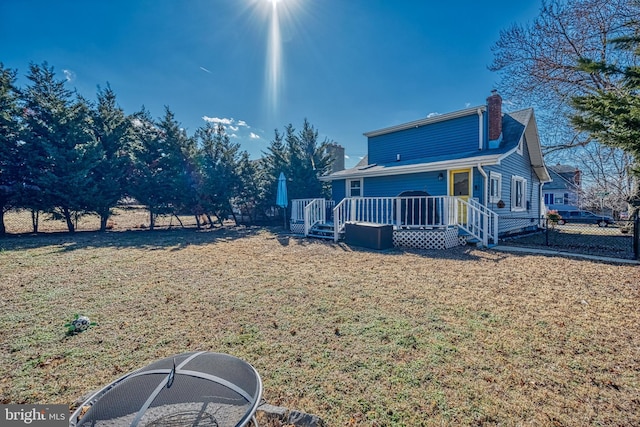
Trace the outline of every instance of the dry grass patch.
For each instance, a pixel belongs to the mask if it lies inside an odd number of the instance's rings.
[[[131,370],[176,353],[198,349],[229,353],[249,361],[262,374],[267,402],[317,414],[333,425],[640,425],[640,315],[638,309],[640,274],[639,267],[460,248],[447,251],[364,251],[337,244],[305,240],[262,229],[240,228],[197,232],[189,230],[14,237],[0,240],[0,367],[0,402],[5,403],[67,403]],[[86,314],[99,324],[76,336],[66,336],[64,325],[76,313]]]

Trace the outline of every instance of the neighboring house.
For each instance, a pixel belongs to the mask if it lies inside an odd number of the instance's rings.
[[[400,232],[418,230],[445,233],[446,247],[450,247],[453,233],[457,242],[460,229],[485,244],[496,244],[497,236],[538,227],[544,214],[542,199],[542,184],[551,181],[544,163],[533,108],[502,114],[502,97],[494,91],[485,105],[448,113],[365,133],[368,140],[368,156],[353,168],[334,172],[319,179],[332,183],[333,229],[336,240],[344,229],[344,223],[361,222],[393,225],[395,242]],[[326,220],[321,211],[326,209],[318,204],[317,215],[310,206],[305,215],[305,235],[317,223]],[[431,236],[419,239],[434,240]],[[415,234],[407,239],[416,240]],[[398,241],[397,246],[406,244]]]
[[[566,165],[557,164],[552,166],[547,166],[552,181],[548,182],[543,185],[543,194],[544,202],[548,210],[578,210],[579,200],[579,195],[581,188],[581,171],[575,167]]]

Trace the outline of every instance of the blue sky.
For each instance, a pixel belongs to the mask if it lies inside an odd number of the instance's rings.
[[[19,85],[25,84],[29,63],[49,62],[61,78],[87,98],[94,99],[98,86],[111,84],[125,113],[134,113],[144,105],[154,117],[161,117],[167,104],[190,134],[207,120],[224,122],[228,131],[254,159],[260,156],[273,138],[274,130],[291,123],[298,129],[306,117],[319,131],[321,140],[330,139],[346,147],[348,168],[366,154],[365,132],[418,119],[433,113],[444,113],[482,104],[498,82],[498,76],[486,69],[492,60],[491,47],[499,37],[499,32],[514,23],[527,23],[536,16],[542,1],[469,1],[433,2],[425,0],[226,0],[115,0],[99,1],[1,0],[0,5],[0,62],[20,73]]]

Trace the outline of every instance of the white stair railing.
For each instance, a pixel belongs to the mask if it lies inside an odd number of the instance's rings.
[[[317,224],[326,222],[326,214],[325,199],[314,199],[306,205],[304,209],[304,232],[305,236],[308,236],[310,231],[313,226]]]
[[[475,199],[470,199],[469,203],[476,208],[480,210],[483,216],[483,227],[487,234],[487,241],[495,245],[499,244],[498,243],[498,214],[492,210],[481,204]]]
[[[334,232],[334,242],[338,242],[340,234],[343,230],[347,221],[349,221],[349,214],[351,210],[350,206],[352,199],[348,198],[345,198],[333,208]]]
[[[455,216],[458,227],[477,239],[485,246],[489,246],[490,240],[492,244],[497,244],[498,217],[496,213],[474,201],[468,202],[459,198],[455,198]]]

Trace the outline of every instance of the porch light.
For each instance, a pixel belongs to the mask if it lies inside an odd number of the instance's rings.
[[[444,176],[442,172],[440,174],[439,172],[438,179],[440,181],[442,181],[444,178]]]

